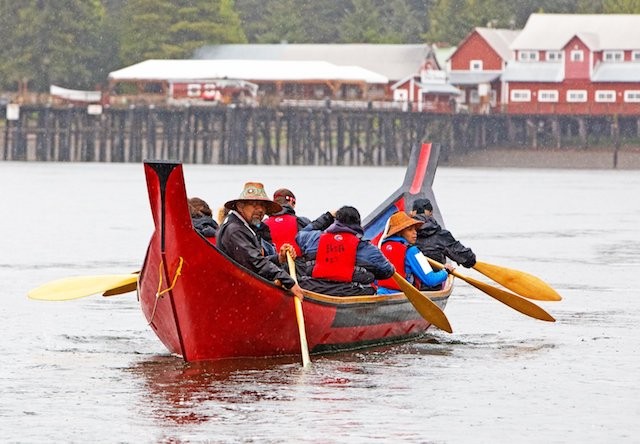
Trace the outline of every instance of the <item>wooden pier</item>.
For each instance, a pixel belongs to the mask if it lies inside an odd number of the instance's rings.
[[[204,164],[326,165],[405,165],[413,144],[426,140],[439,141],[443,146],[443,159],[490,147],[535,148],[589,147],[604,144],[619,147],[621,140],[640,140],[640,117],[592,116],[509,116],[505,115],[433,114],[392,110],[354,110],[323,108],[278,108],[198,107],[163,108],[150,106],[121,109],[106,109],[98,115],[89,114],[86,107],[22,106],[17,120],[6,120],[4,109],[0,111],[0,160],[94,162],[140,162],[144,159],[165,159]]]

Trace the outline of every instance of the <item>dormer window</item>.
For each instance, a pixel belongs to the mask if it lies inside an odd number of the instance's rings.
[[[520,51],[518,54],[518,60],[524,62],[533,62],[538,61],[538,52],[536,51]]]
[[[604,51],[603,54],[603,60],[606,62],[622,62],[624,59],[624,52],[622,51]]]
[[[570,60],[573,62],[582,62],[584,59],[584,51],[582,50],[572,50],[570,54]]]

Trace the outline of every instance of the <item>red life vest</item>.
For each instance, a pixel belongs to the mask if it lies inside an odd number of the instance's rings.
[[[271,216],[265,220],[265,224],[269,227],[271,233],[272,239],[277,251],[279,251],[281,246],[286,243],[292,244],[298,256],[302,255],[301,249],[295,239],[298,232],[297,217],[293,215],[284,214],[286,215],[281,215]]]
[[[324,233],[320,235],[315,265],[312,272],[312,277],[323,279],[327,279],[344,282],[351,282],[356,263],[356,257],[357,249],[360,239],[356,236],[350,233]]]
[[[388,241],[382,243],[381,250],[383,254],[391,263],[399,274],[406,279],[405,260],[406,252],[408,248],[406,244],[398,241]],[[400,288],[392,277],[391,278],[378,281],[378,285],[384,287],[400,291]]]

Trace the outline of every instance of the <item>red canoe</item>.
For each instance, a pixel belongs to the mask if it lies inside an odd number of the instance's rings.
[[[139,279],[138,290],[143,312],[156,334],[170,351],[188,361],[246,357],[264,357],[300,354],[300,341],[292,295],[233,262],[193,229],[188,209],[182,166],[178,163],[145,161],[145,173],[155,228]],[[308,292],[303,304],[308,344],[311,354],[368,347],[409,340],[424,334],[430,324],[423,319],[404,295],[334,297]],[[373,239],[383,230],[386,219],[395,211],[402,210],[420,196],[432,199],[436,216],[441,220],[431,188],[435,172],[439,151],[438,145],[423,144],[413,150],[403,185],[363,221],[367,238]],[[441,291],[424,293],[443,309],[452,291],[451,278]]]

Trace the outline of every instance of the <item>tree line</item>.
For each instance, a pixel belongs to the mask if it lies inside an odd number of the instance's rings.
[[[190,58],[195,49],[208,44],[243,43],[438,43],[442,45],[456,45],[476,26],[517,29],[522,28],[530,14],[536,12],[559,13],[640,13],[640,0],[260,0],[0,0],[0,89],[7,91],[47,91],[51,84],[76,89],[95,89],[104,83],[109,72],[151,58]]]

